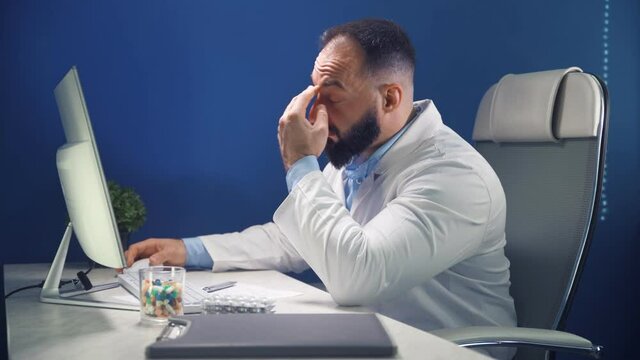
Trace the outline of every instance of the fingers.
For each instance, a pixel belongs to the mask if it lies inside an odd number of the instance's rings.
[[[163,250],[159,252],[158,252],[153,255],[149,257],[149,265],[151,266],[155,266],[164,265],[164,263],[168,260],[171,255],[167,250]]]
[[[315,113],[317,109],[317,103],[312,107],[309,115],[310,121],[306,120],[306,111],[311,101],[317,93],[320,86],[309,86],[291,100],[278,123],[278,139],[281,155],[285,169],[288,170],[293,163],[302,156],[322,153],[315,148],[320,147],[319,141],[314,141],[313,137],[314,133],[321,132],[321,128],[327,128],[326,124],[327,120],[326,108],[322,107],[323,111],[323,120],[321,120],[322,125],[318,126],[317,128],[313,125],[315,121]],[[322,137],[326,142],[326,133],[322,136],[315,137]]]
[[[317,106],[315,120],[314,124],[314,129],[318,129],[323,128],[323,127],[328,128],[328,113],[325,104],[321,104]]]
[[[149,265],[161,265],[184,266],[186,262],[186,248],[183,240],[171,238],[151,238],[131,245],[125,253],[126,262],[128,267],[132,266],[135,261],[145,258],[149,258]]]
[[[306,110],[310,102],[317,92],[319,86],[312,86],[310,85],[297,96],[292,100],[290,111],[294,113],[303,114],[303,118]]]
[[[124,253],[126,261],[126,266],[130,268],[137,259],[137,255],[139,251],[140,245],[142,243],[137,243],[130,246],[129,246],[128,250]]]
[[[311,106],[311,107],[309,110],[308,119],[310,124],[313,125],[315,124],[318,108],[319,103],[318,105],[317,99]]]
[[[132,266],[134,262],[142,258],[148,257],[159,251],[159,247],[161,239],[151,238],[131,245],[125,253],[125,257],[126,261],[128,267]]]
[[[314,124],[313,125],[312,131],[316,140],[323,144],[318,147],[314,147],[315,153],[316,156],[320,156],[326,146],[327,139],[329,134],[329,126],[328,113],[325,105],[323,104],[318,105]]]
[[[279,146],[281,151],[282,151],[283,147],[283,142],[282,135],[283,127],[282,123],[279,123],[277,134]]]
[[[303,119],[305,118],[306,110],[309,104],[319,89],[319,85],[314,86],[310,85],[304,90],[299,94],[293,98],[287,106],[280,120],[283,121],[295,119],[299,118]]]
[[[291,109],[293,105],[296,101],[297,100],[297,96],[294,96],[290,101],[286,108],[285,109],[284,114],[288,113]]]
[[[291,112],[294,107],[294,106],[298,101],[300,99],[300,95],[306,91],[310,89],[308,88],[315,87],[310,85],[308,87],[299,94],[295,96],[291,99],[284,112],[283,115]]]
[[[318,91],[319,86],[312,86],[310,85],[298,95],[293,98],[285,110],[279,121],[278,136],[279,143],[282,144],[282,140],[283,136],[282,133],[284,129],[285,123],[294,120],[305,119],[306,111],[309,104]]]

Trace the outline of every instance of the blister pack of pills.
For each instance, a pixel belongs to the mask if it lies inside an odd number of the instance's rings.
[[[239,313],[275,313],[275,300],[264,297],[242,296],[214,295],[204,299],[202,303],[202,314],[216,314]]]

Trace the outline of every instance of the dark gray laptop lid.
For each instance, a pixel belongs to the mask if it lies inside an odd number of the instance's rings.
[[[181,335],[174,339],[167,338],[161,339],[147,347],[146,354],[149,358],[217,358],[242,357],[389,357],[395,354],[396,348],[375,314],[221,314],[219,315],[206,315],[184,316],[173,318],[169,322],[184,328]]]

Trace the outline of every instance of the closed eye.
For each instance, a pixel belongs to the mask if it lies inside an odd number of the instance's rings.
[[[320,98],[322,98],[322,101],[329,102],[327,103],[335,104],[340,102],[344,100],[344,96],[341,96],[334,91],[326,91],[320,93]]]

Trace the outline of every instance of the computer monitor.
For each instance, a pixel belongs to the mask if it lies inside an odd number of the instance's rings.
[[[117,225],[90,120],[76,67],[72,67],[56,87],[54,92],[66,139],[66,143],[58,149],[56,160],[59,177],[70,220],[42,290],[40,299],[44,302],[115,308],[131,308],[129,306],[98,301],[94,299],[80,299],[78,290],[65,293],[59,292],[59,284],[67,253],[71,234],[75,234],[85,254],[92,260],[102,265],[113,268],[122,268],[126,265]],[[117,283],[94,286],[90,291],[93,292],[117,286]]]

